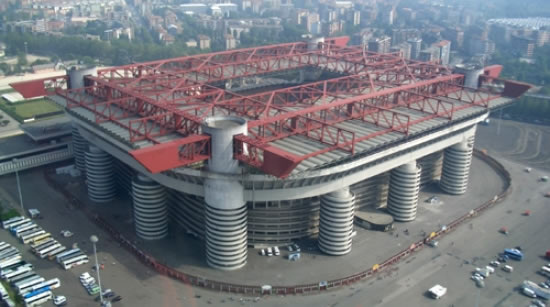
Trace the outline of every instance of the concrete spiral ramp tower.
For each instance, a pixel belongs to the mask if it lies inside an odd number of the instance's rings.
[[[321,197],[319,236],[318,242],[320,250],[327,254],[337,256],[346,254],[350,252],[352,247],[352,237],[354,217],[355,197],[353,193],[351,193],[349,188],[345,188],[340,190],[326,194]]]
[[[164,187],[147,177],[139,174],[132,181],[132,194],[134,210],[134,219],[136,234],[141,238],[147,240],[155,240],[165,238],[168,232],[168,214],[166,196],[166,191]]]
[[[417,208],[420,185],[421,169],[417,166],[416,162],[412,162],[403,165],[391,171],[390,188],[387,209],[393,216],[396,221],[403,222],[413,221],[416,217]]]
[[[95,146],[91,145],[90,144],[89,149],[85,154],[86,170],[88,193],[90,200],[97,203],[102,203],[112,201],[116,195],[116,188],[114,180],[112,157],[107,153]]]
[[[234,270],[245,266],[247,262],[247,247],[248,243],[247,230],[247,207],[244,198],[244,188],[238,180],[207,178],[204,183],[206,234],[206,261],[212,267],[223,270]],[[233,158],[233,136],[247,133],[247,124],[244,119],[236,117],[211,117],[206,119],[202,126],[203,133],[211,135],[211,157],[208,162],[208,168],[211,173],[238,174],[240,170],[238,161]]]
[[[458,195],[464,194],[467,189],[470,168],[471,164],[473,149],[473,140],[469,139],[445,149],[442,174],[440,184],[441,189],[449,194]]]
[[[73,149],[75,160],[75,164],[76,168],[82,172],[86,172],[86,165],[85,154],[88,147],[88,143],[81,135],[79,131],[77,126],[73,124],[72,131],[72,139]]]

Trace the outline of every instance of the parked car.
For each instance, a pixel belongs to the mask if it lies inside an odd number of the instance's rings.
[[[261,249],[259,253],[260,253],[261,256],[265,256],[266,254],[266,253],[265,249]]]
[[[274,255],[278,256],[280,255],[280,251],[278,247],[279,246],[274,246],[273,249]]]
[[[293,252],[294,250],[292,245],[288,245],[287,248],[289,252]]]
[[[490,264],[491,266],[498,267],[500,266],[500,262],[498,261],[491,261]]]
[[[298,244],[293,244],[294,249],[296,252],[300,252],[301,250]]]
[[[71,231],[67,230],[61,230],[60,233],[62,236],[67,238],[73,236],[73,233]]]
[[[54,296],[54,297],[53,301],[54,305],[59,306],[63,306],[67,304],[67,300],[65,296]]]

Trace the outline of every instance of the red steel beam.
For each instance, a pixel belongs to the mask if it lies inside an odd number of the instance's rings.
[[[152,173],[157,173],[179,167],[188,165],[206,160],[210,157],[210,137],[207,135],[192,135],[187,137],[169,142],[131,151],[129,153],[149,171]]]
[[[28,81],[16,82],[8,84],[25,98],[34,98],[36,97],[52,95],[56,89],[63,89],[67,88],[67,75],[58,76]]]

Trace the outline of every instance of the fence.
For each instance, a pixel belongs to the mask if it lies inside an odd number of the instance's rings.
[[[160,263],[152,256],[141,250],[137,246],[127,239],[106,221],[98,215],[87,210],[83,210],[96,224],[107,232],[125,248],[133,254],[146,265],[151,267],[159,273],[187,284],[207,289],[253,296],[269,294],[283,295],[294,294],[314,294],[322,291],[349,285],[360,281],[396,263],[405,257],[419,250],[427,243],[455,229],[460,225],[501,201],[512,192],[512,183],[510,174],[499,162],[482,152],[475,149],[474,155],[488,164],[506,181],[503,191],[492,199],[451,222],[443,229],[436,231],[435,235],[429,236],[412,244],[406,249],[392,256],[376,266],[369,268],[364,271],[342,278],[314,284],[283,286],[273,286],[269,292],[262,292],[262,285],[241,285],[211,280],[185,273]],[[79,200],[52,179],[50,170],[44,173],[47,181],[53,188],[65,196],[72,206],[83,208]]]

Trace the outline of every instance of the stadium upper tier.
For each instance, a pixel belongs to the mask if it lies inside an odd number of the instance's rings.
[[[507,104],[528,89],[528,85],[498,79],[500,67],[489,67],[473,75],[453,73],[448,68],[436,64],[405,60],[395,53],[379,54],[365,51],[361,46],[346,46],[346,37],[227,51],[103,69],[85,76],[79,87],[77,80],[68,79],[69,89],[63,88],[61,80],[42,80],[43,84],[51,83],[57,88],[54,100],[65,107],[70,115],[92,125],[112,138],[152,174],[170,170],[175,173],[190,174],[186,170],[200,170],[210,155],[210,136],[203,133],[201,125],[206,118],[214,116],[237,116],[247,120],[248,133],[235,136],[234,157],[248,166],[247,173],[290,179],[308,177],[309,173],[355,161],[359,158],[387,147],[487,113],[491,109]],[[465,78],[475,78],[476,88],[465,87]]]

